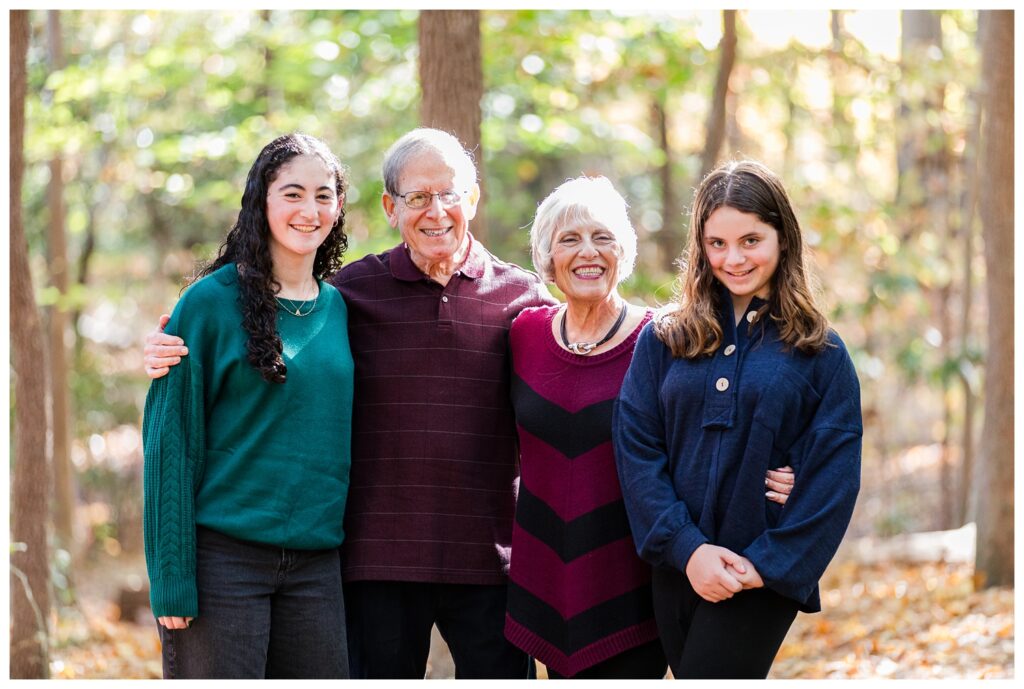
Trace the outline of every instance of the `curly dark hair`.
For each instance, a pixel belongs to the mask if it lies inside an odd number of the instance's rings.
[[[241,307],[243,314],[242,326],[250,334],[247,343],[248,361],[268,382],[285,383],[287,368],[282,357],[283,346],[276,325],[278,306],[275,296],[282,286],[274,277],[269,243],[270,231],[266,208],[268,190],[284,165],[297,156],[310,155],[320,158],[335,175],[337,197],[343,201],[348,183],[346,170],[324,142],[307,134],[293,133],[278,138],[264,147],[249,171],[237,220],[220,247],[217,257],[197,274],[197,280],[232,262],[237,264]],[[312,275],[320,281],[340,270],[344,253],[348,247],[348,239],[343,230],[345,214],[342,204],[337,221],[316,252]]]

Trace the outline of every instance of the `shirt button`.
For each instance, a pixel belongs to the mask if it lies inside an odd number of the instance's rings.
[[[736,348],[735,345],[731,344],[724,349],[724,354],[725,356],[729,356],[734,352]]]
[[[749,311],[746,316],[746,320],[751,323],[752,323],[756,320],[757,316],[757,312],[755,311]]]
[[[442,302],[447,303],[449,300],[447,296],[442,296]]]
[[[725,377],[719,378],[716,382],[716,389],[723,392],[727,390],[729,386],[729,382]]]
[[[461,275],[461,271],[460,270],[456,270],[454,273],[455,276],[459,276]]]

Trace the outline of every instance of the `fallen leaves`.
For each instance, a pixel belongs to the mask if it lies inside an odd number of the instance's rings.
[[[1004,588],[974,592],[972,584],[973,567],[964,563],[892,564],[861,564],[846,562],[830,568],[821,584],[823,612],[798,616],[774,664],[770,678],[1013,678],[1014,660],[1013,589]]]
[[[823,612],[811,615],[799,614],[775,662],[770,678],[961,678],[1013,678],[1014,665],[1013,589],[1003,588],[974,592],[972,585],[973,566],[961,563],[899,564],[859,564],[849,561],[832,566],[821,583]],[[142,625],[118,620],[117,606],[98,598],[81,598],[78,608],[62,608],[51,653],[51,671],[54,678],[158,678],[162,675],[159,643],[154,624]]]
[[[51,649],[51,676],[56,679],[107,678],[153,679],[163,677],[159,640],[154,623],[148,626],[117,620],[119,612],[115,604],[97,599],[80,599],[78,608],[62,608],[56,629],[56,638]]]

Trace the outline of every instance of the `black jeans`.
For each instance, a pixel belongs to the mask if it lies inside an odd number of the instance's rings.
[[[663,679],[667,670],[667,663],[660,640],[656,639],[643,645],[632,648],[609,658],[568,678],[549,668],[547,670],[549,679]]]
[[[360,581],[345,583],[351,676],[357,679],[424,679],[432,629],[434,623],[448,645],[454,661],[457,679],[526,679],[536,676],[532,659],[507,641],[503,635],[507,595],[507,585],[469,585],[384,581]]]
[[[693,589],[685,573],[655,566],[652,581],[654,606],[659,632],[669,664],[676,679],[765,678],[798,610],[797,602],[766,588],[745,590],[722,602],[710,603],[699,596]]]
[[[158,623],[162,647],[164,677],[168,679],[223,678],[348,678],[348,662],[338,550],[293,550],[242,541],[211,530],[197,527],[197,581],[199,614],[188,629],[168,630]]]

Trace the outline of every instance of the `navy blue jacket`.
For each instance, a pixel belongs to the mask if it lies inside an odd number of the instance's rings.
[[[615,408],[613,430],[617,465],[630,522],[640,556],[652,564],[683,571],[693,552],[703,543],[718,544],[750,559],[768,588],[799,602],[804,613],[820,611],[818,581],[837,549],[849,523],[859,488],[862,429],[859,384],[853,364],[840,338],[831,331],[827,348],[812,356],[784,346],[769,315],[747,326],[765,301],[754,298],[738,328],[728,305],[722,318],[723,343],[715,355],[693,359],[673,358],[670,349],[655,337],[651,323],[641,332]],[[765,471],[789,464],[795,471],[795,486],[785,507],[765,499]]]

